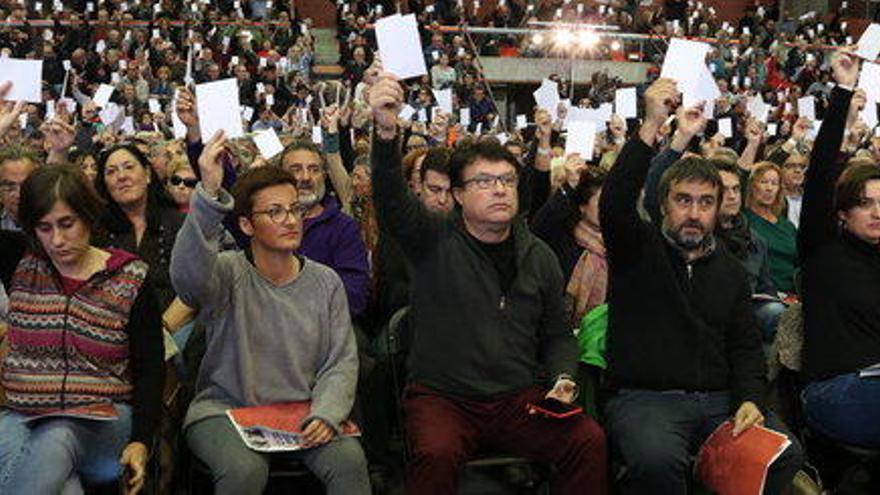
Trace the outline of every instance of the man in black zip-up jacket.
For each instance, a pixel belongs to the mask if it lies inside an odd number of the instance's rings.
[[[392,234],[413,266],[410,311],[412,341],[408,364],[408,385],[404,402],[407,436],[413,453],[407,478],[407,492],[421,495],[455,493],[460,472],[466,460],[480,449],[498,450],[554,463],[559,469],[555,485],[557,493],[606,493],[606,466],[605,436],[596,422],[582,415],[557,421],[529,414],[528,405],[549,397],[565,402],[573,401],[577,347],[571,331],[566,325],[562,275],[551,249],[529,232],[522,219],[517,220],[517,160],[498,144],[480,143],[456,150],[450,160],[450,176],[459,210],[446,218],[430,213],[409,193],[402,175],[396,118],[403,101],[403,91],[393,76],[384,75],[369,92],[376,128],[372,149],[373,193],[381,229]],[[543,372],[554,380],[550,393],[540,379]]]
[[[764,388],[764,365],[760,334],[752,316],[750,282],[740,262],[712,237],[720,203],[721,180],[712,164],[701,158],[686,158],[673,165],[660,181],[661,222],[654,224],[640,220],[636,204],[649,169],[657,132],[678,95],[674,81],[660,78],[645,93],[646,118],[637,136],[626,144],[606,180],[600,202],[600,219],[609,259],[609,307],[607,384],[613,393],[606,406],[609,434],[627,467],[623,488],[625,493],[686,493],[688,460],[711,431],[733,415],[735,435],[765,420],[759,406]],[[776,493],[789,483],[801,464],[801,450],[795,442],[770,469],[765,492]],[[680,109],[677,115],[681,126],[691,126],[702,120],[702,109]],[[768,425],[780,430],[777,420],[768,414]]]

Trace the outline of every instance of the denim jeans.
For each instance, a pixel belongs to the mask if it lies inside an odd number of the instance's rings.
[[[738,404],[732,404],[728,392],[689,393],[676,391],[667,392],[629,389],[620,391],[608,401],[606,407],[607,428],[613,447],[621,455],[626,469],[619,494],[687,494],[690,460],[710,433],[719,425],[732,417]],[[787,432],[775,415],[766,412],[766,427],[785,433],[792,443],[770,467],[765,486],[765,493],[776,494],[789,484],[803,463],[803,453],[797,439]]]
[[[0,463],[0,485],[0,493],[7,494],[61,493],[65,495],[83,493],[82,483],[99,484],[111,482],[120,476],[122,468],[118,461],[122,451],[130,440],[131,426],[131,409],[128,405],[116,404],[118,419],[110,421],[102,421],[83,419],[55,418],[45,419],[29,424],[22,423],[26,416],[7,410],[0,418]]]
[[[302,461],[310,471],[324,483],[327,495],[369,495],[371,491],[366,459],[358,439],[349,437],[338,437],[326,444],[310,449],[280,454],[267,454],[254,451],[246,446],[227,417],[221,416],[201,420],[189,426],[185,431],[186,441],[192,452],[210,468],[214,484],[214,492],[219,495],[234,495],[261,494],[268,481],[270,455],[294,457]]]
[[[838,376],[827,380],[809,383],[803,390],[802,397],[805,418],[809,426],[825,436],[847,443],[870,448],[880,448],[880,377],[860,378],[857,372]]]
[[[758,324],[762,334],[763,341],[767,343],[772,343],[777,331],[778,322],[780,317],[785,311],[787,307],[784,303],[772,301],[762,301],[753,303],[753,308],[755,319]]]

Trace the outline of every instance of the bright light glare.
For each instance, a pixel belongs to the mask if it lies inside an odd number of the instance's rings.
[[[537,45],[541,45],[542,44],[544,40],[542,35],[538,33],[539,34],[534,34],[532,38],[532,42]]]
[[[594,32],[590,30],[583,30],[578,33],[578,41],[580,45],[586,47],[590,47],[596,44],[599,40],[598,36]]]
[[[618,41],[616,40],[612,42],[610,46],[611,50],[615,51],[619,51],[622,47],[621,48],[621,43]]]
[[[555,40],[557,44],[561,46],[565,46],[573,42],[573,35],[570,31],[566,30],[558,30],[555,35]]]

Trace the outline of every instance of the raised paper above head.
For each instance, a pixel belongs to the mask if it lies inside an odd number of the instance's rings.
[[[441,90],[433,90],[433,93],[439,107],[442,111],[447,114],[451,114],[453,109],[452,96],[452,90],[448,88]]]
[[[678,82],[678,89],[685,95],[695,95],[699,93],[701,84],[705,82],[704,68],[712,80],[711,73],[706,66],[705,59],[711,48],[709,44],[695,41],[673,38],[669,44],[661,71],[660,77],[672,79]]]
[[[880,101],[880,64],[869,62],[863,62],[858,84],[858,88],[865,90],[867,100],[870,101],[876,102]]]
[[[100,84],[93,97],[92,100],[97,106],[102,107],[106,107],[111,97],[115,90],[114,86],[106,84]]]
[[[636,87],[629,87],[627,88],[620,88],[615,91],[615,102],[614,106],[616,114],[625,119],[633,118],[637,118],[637,102]]]
[[[538,107],[548,111],[551,115],[551,118],[555,121],[557,117],[558,103],[559,105],[560,100],[558,92],[558,84],[554,81],[548,79],[544,79],[540,87],[533,94],[535,100]]]
[[[414,14],[404,15],[395,14],[375,21],[375,30],[378,48],[384,70],[394,74],[402,79],[406,79],[423,75],[427,72],[416,20]]]
[[[6,97],[8,101],[23,101],[33,103],[40,103],[42,100],[42,72],[43,60],[29,60],[10,58],[0,58],[0,80],[4,80],[11,81],[13,85]]]
[[[576,121],[568,123],[568,132],[566,140],[565,155],[576,153],[580,154],[581,158],[587,161],[592,160],[596,134],[597,130],[595,122],[589,121]]]
[[[253,136],[253,140],[260,153],[267,161],[283,151],[283,146],[273,128],[268,129],[256,132]]]
[[[211,139],[217,131],[224,130],[227,139],[242,137],[244,135],[240,110],[238,82],[234,77],[217,81],[196,85],[195,92],[197,104],[200,130],[203,141]]]
[[[816,120],[815,111],[815,96],[806,96],[798,99],[797,106],[798,104],[798,115],[801,117],[805,117],[815,121]]]
[[[874,61],[880,54],[880,24],[870,24],[863,33],[858,42],[855,52],[858,56],[870,61]]]

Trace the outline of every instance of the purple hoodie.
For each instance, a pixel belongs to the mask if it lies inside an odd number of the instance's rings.
[[[336,199],[328,195],[323,200],[324,211],[317,217],[305,220],[303,238],[298,253],[331,268],[341,277],[347,295],[350,313],[355,316],[363,315],[367,307],[369,284],[369,268],[366,249],[357,222],[340,210]]]

